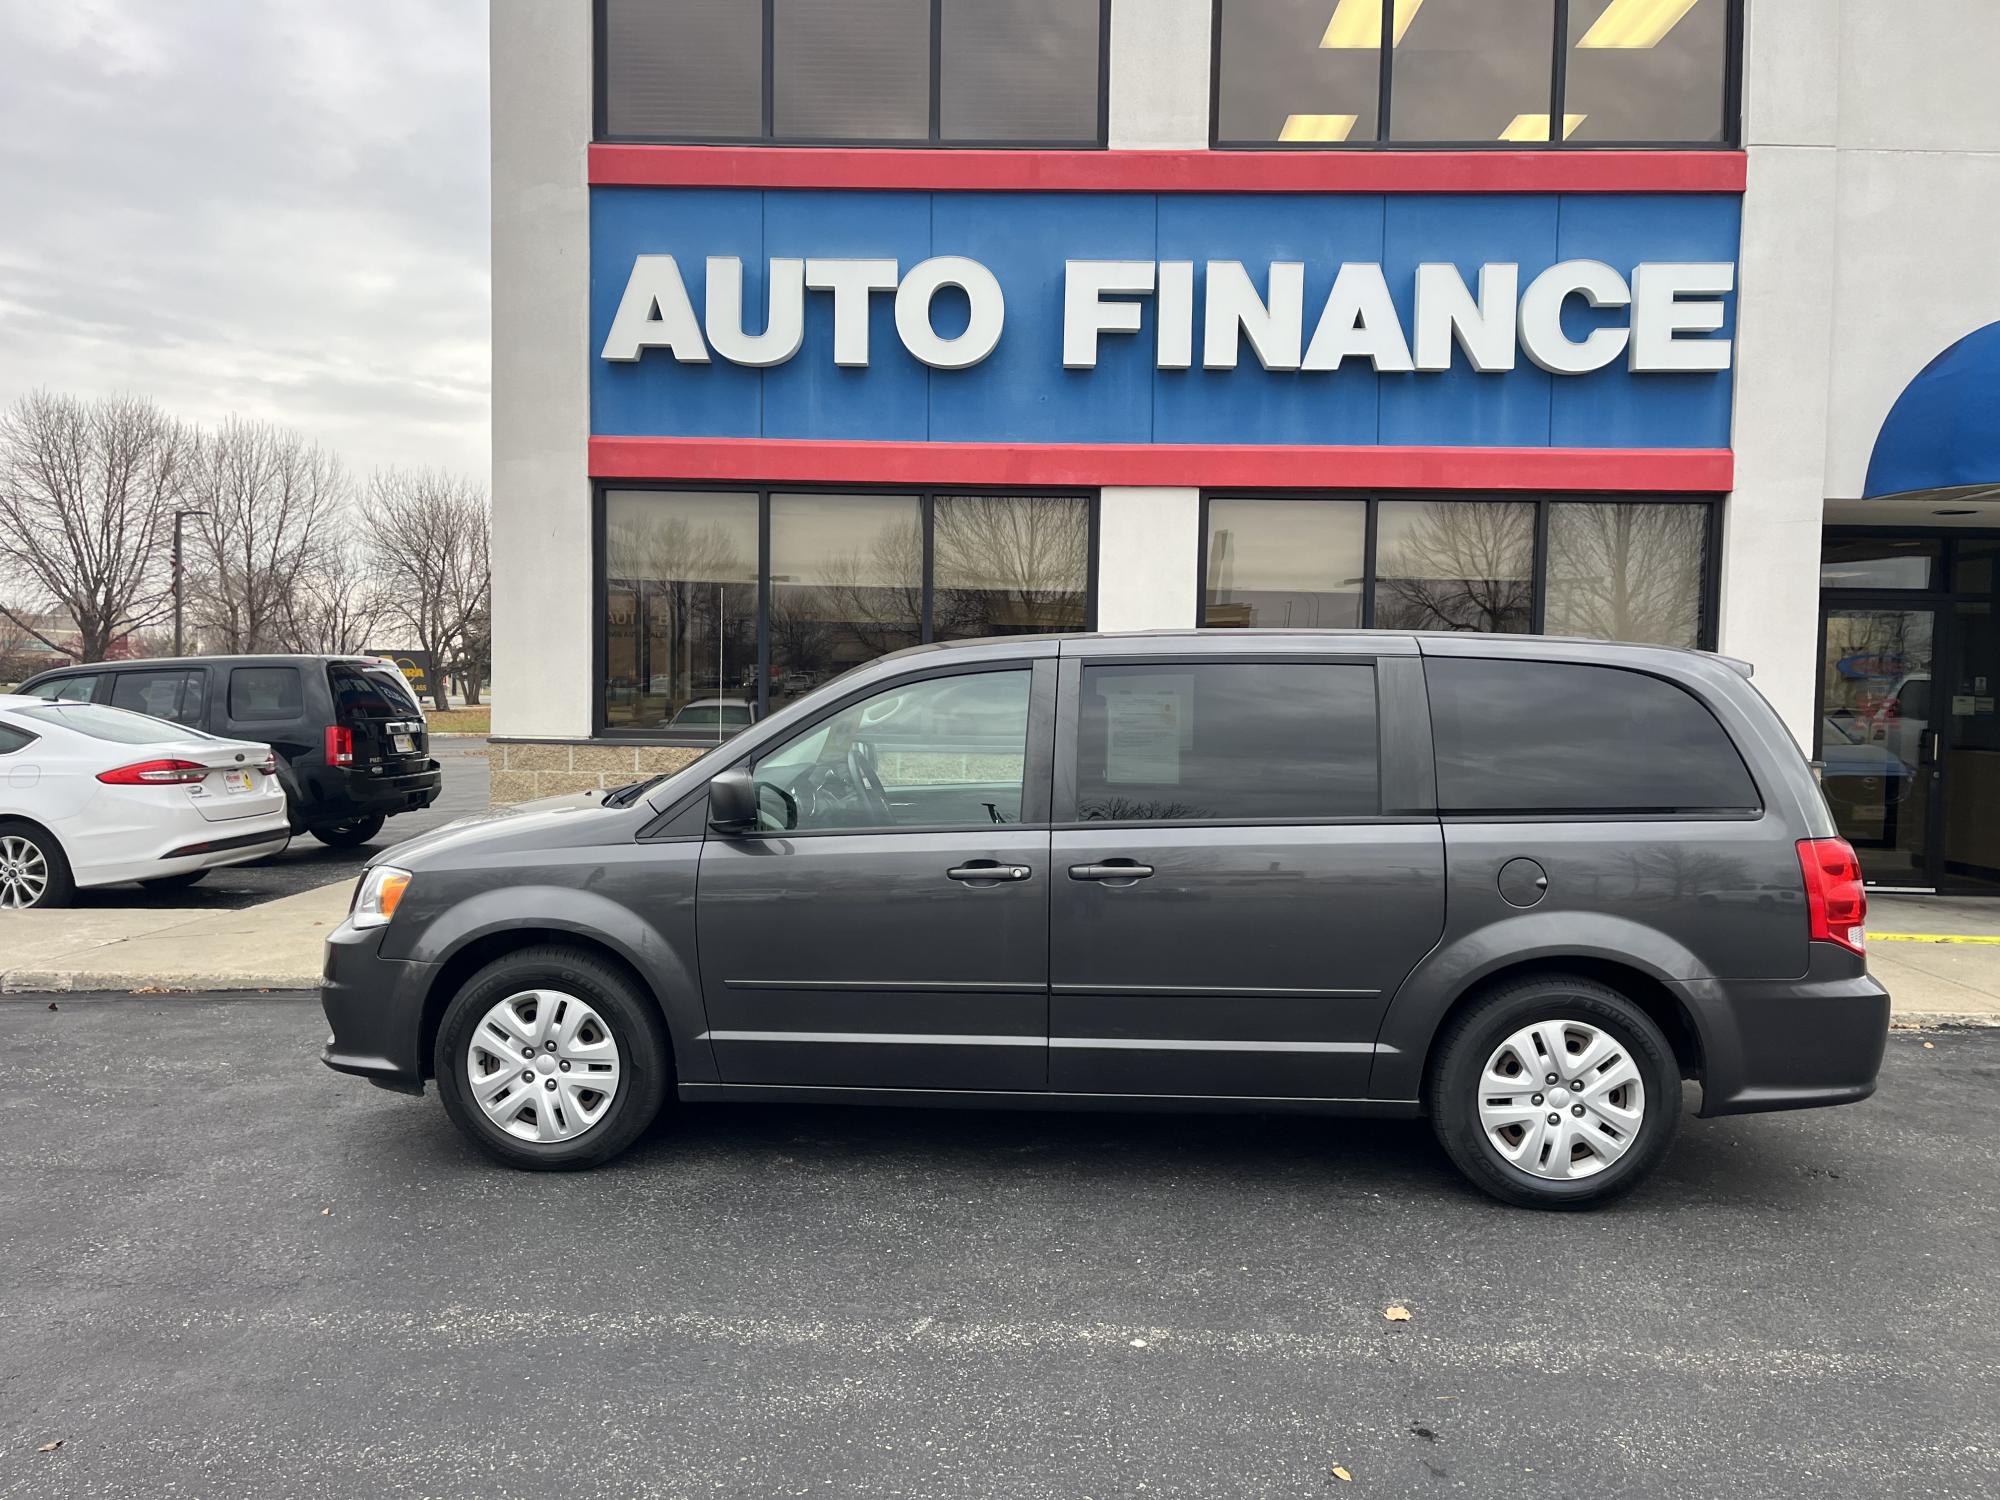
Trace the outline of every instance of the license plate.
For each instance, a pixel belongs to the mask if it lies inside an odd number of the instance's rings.
[[[253,773],[247,771],[231,770],[225,772],[225,788],[228,793],[243,793],[253,789]]]
[[[406,755],[414,753],[415,749],[413,736],[406,733],[393,733],[392,738],[393,747],[396,753]]]

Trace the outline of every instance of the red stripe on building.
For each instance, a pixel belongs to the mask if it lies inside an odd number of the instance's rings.
[[[1010,487],[1191,486],[1222,488],[1282,488],[1726,493],[1733,485],[1733,455],[1728,449],[1638,449],[1137,444],[1047,444],[830,441],[776,439],[597,436],[590,439],[590,473],[600,479]]]
[[[1742,193],[1748,162],[1743,152],[1658,150],[1394,151],[941,150],[595,144],[588,149],[591,185],[774,188],[1117,192],[1474,193]]]

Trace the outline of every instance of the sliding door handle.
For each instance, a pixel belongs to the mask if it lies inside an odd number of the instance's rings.
[[[983,884],[988,883],[1028,881],[1032,874],[1031,868],[1023,865],[1003,865],[993,861],[974,861],[967,864],[951,868],[946,873],[951,880]]]
[[[1093,864],[1082,864],[1069,867],[1068,873],[1071,880],[1107,882],[1129,882],[1151,877],[1155,873],[1152,866],[1128,860]]]

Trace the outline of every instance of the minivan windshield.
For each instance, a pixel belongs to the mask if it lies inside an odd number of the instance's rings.
[[[46,720],[96,739],[123,744],[148,744],[213,739],[217,737],[182,725],[121,709],[92,704],[55,702],[45,706],[36,706],[17,710],[23,717]]]

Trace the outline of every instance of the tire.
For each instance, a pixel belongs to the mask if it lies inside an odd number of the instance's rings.
[[[1450,1024],[1434,1052],[1427,1088],[1433,1127],[1446,1153],[1469,1181],[1502,1201],[1527,1208],[1575,1209],[1607,1202],[1636,1186],[1664,1157],[1677,1130],[1681,1113],[1680,1072],[1669,1043],[1651,1018],[1629,998],[1603,984],[1579,977],[1548,973],[1498,987]],[[1563,1027],[1565,1056],[1554,1064],[1561,1080],[1552,1091],[1542,1073],[1551,1027]],[[1521,1079],[1518,1089],[1502,1092],[1483,1086],[1489,1060],[1501,1076]],[[1560,1125],[1549,1128],[1550,1094],[1579,1101],[1550,1109]],[[1606,1088],[1605,1082],[1628,1075],[1630,1081]],[[1568,1153],[1568,1168],[1558,1165],[1558,1152]],[[1640,1104],[1634,1129],[1629,1105]],[[1523,1123],[1500,1123],[1519,1112]],[[1493,1113],[1481,1116],[1490,1099]]]
[[[71,869],[60,843],[47,831],[24,821],[0,820],[0,909],[8,910],[61,908],[71,905],[76,889]]]
[[[335,823],[314,825],[310,830],[313,837],[327,846],[339,849],[349,849],[365,844],[380,832],[386,820],[384,815],[374,814]]]
[[[615,967],[588,953],[561,945],[529,948],[496,960],[471,977],[449,1004],[440,1024],[434,1055],[435,1078],[446,1112],[468,1139],[499,1163],[525,1170],[578,1170],[597,1166],[622,1152],[653,1122],[672,1089],[671,1053],[658,1009]],[[582,1067],[599,1068],[615,1054],[617,1073],[607,1101],[579,1083]],[[518,1086],[489,1110],[475,1094],[474,1065],[482,1078],[503,1089],[510,1080]],[[486,1022],[504,1009],[513,1040],[501,1044]],[[552,1025],[560,1040],[550,1064],[546,1029]],[[608,1054],[595,1038],[600,1030],[613,1046]],[[571,1004],[590,1017],[577,1027]],[[514,1056],[514,1048],[534,1052],[534,1061]],[[575,1068],[554,1071],[571,1058]],[[551,1125],[544,1137],[544,1110]],[[567,1021],[573,1035],[561,1038]]]
[[[140,881],[140,886],[147,891],[156,892],[174,892],[190,888],[204,880],[210,872],[205,869]]]

